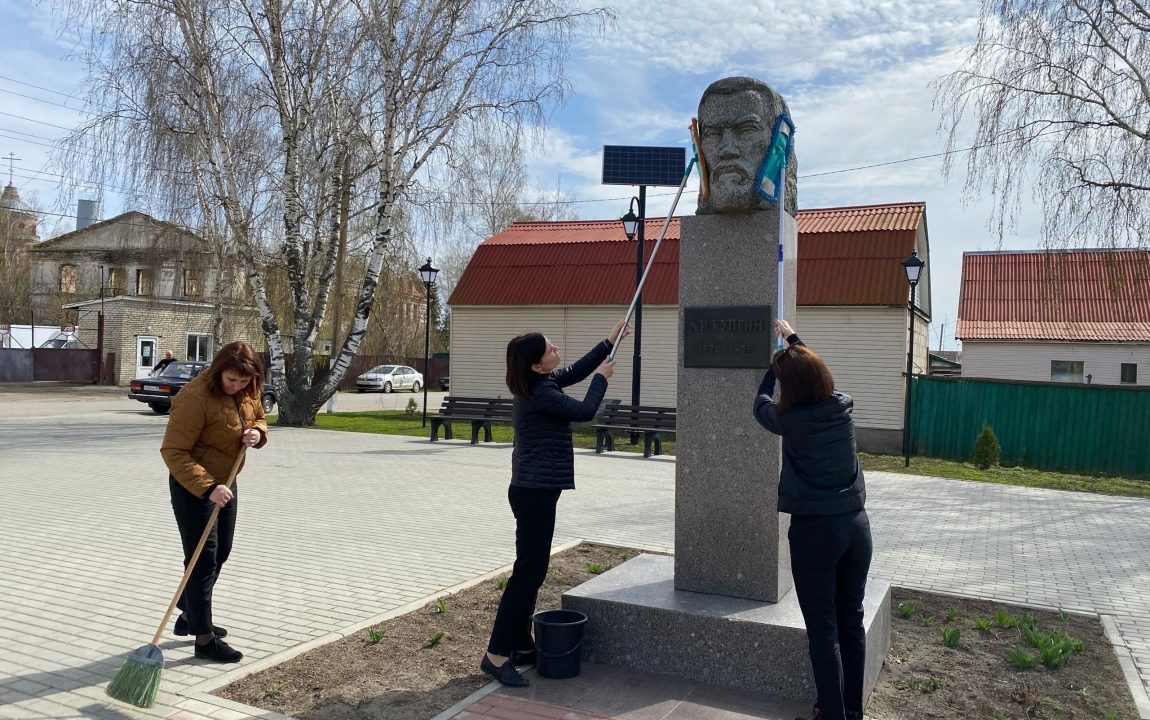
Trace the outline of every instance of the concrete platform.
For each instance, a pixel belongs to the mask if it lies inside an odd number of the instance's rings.
[[[583,657],[586,662],[637,669],[711,685],[732,688],[813,703],[816,694],[810,665],[804,623],[793,590],[777,604],[674,590],[674,557],[642,555],[563,594],[562,607],[586,613],[591,619],[585,635]],[[890,583],[872,578],[867,587],[864,622],[867,633],[867,666],[864,694],[869,699],[890,644]]]

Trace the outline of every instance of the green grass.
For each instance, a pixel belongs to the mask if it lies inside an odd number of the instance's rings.
[[[1116,477],[1094,477],[1017,467],[991,467],[983,472],[972,464],[926,457],[911,457],[911,468],[903,468],[903,457],[860,453],[860,461],[864,470],[883,471],[1030,487],[1150,498],[1150,480],[1139,480]],[[344,412],[331,414],[321,413],[316,416],[315,427],[320,429],[410,436],[428,438],[430,434],[430,419],[427,427],[422,427],[420,415],[411,416],[401,410],[387,411]],[[595,445],[595,430],[589,426],[575,426],[574,447],[593,449]],[[493,441],[508,444],[514,440],[511,425],[495,423],[492,427]],[[616,434],[615,451],[642,453],[642,440],[632,446],[625,435]],[[470,423],[455,422],[455,440],[470,440]],[[663,441],[663,455],[675,456],[676,442],[669,438]],[[269,416],[268,423],[274,423],[276,416]]]
[[[911,468],[905,468],[903,457],[860,453],[860,460],[864,470],[885,471],[1019,486],[1126,496],[1150,497],[1150,481],[1113,477],[1094,477],[1027,468],[995,466],[981,471],[972,464],[926,457],[911,457]]]
[[[316,416],[315,427],[319,429],[409,436],[430,438],[430,417],[427,428],[423,426],[421,416],[410,416],[401,411],[365,411],[327,414],[322,412]],[[575,447],[595,449],[595,430],[588,426],[575,426],[573,439]],[[510,424],[492,423],[492,437],[494,442],[509,443],[513,441],[514,434]],[[626,435],[615,434],[615,451],[642,453],[643,449],[642,439],[635,445],[630,444]],[[457,421],[453,425],[456,440],[470,441],[470,423]],[[667,438],[663,443],[663,454],[673,456],[675,452],[675,442]],[[275,416],[268,416],[269,425],[275,422]],[[439,436],[443,438],[442,429]]]

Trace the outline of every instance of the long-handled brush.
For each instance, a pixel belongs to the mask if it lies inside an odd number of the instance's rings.
[[[178,587],[151,642],[133,651],[107,688],[105,693],[114,699],[143,708],[151,707],[155,700],[164,663],[163,653],[158,644],[162,635],[187,584],[210,534],[216,523],[221,508],[217,506],[213,511],[198,544],[193,553]],[[246,446],[242,446],[224,486],[230,488],[237,474],[246,452]]]

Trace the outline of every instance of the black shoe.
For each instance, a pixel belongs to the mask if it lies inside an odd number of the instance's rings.
[[[183,615],[180,615],[176,620],[173,632],[175,636],[185,636],[189,635],[187,623]],[[226,629],[217,626],[213,626],[213,634],[219,638],[223,638],[227,636],[228,632]]]
[[[518,672],[510,659],[500,666],[496,667],[485,654],[481,662],[480,669],[504,685],[516,687],[524,687],[530,685],[529,681]]]
[[[242,659],[243,654],[229,646],[226,642],[217,637],[213,637],[208,643],[203,645],[196,643],[194,652],[195,657],[223,663],[233,663],[238,662]]]
[[[532,666],[536,664],[536,653],[534,649],[527,651],[512,651],[510,657],[510,662],[515,666]]]

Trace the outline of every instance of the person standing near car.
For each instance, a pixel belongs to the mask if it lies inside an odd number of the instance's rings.
[[[501,683],[516,687],[530,684],[517,670],[515,664],[534,664],[534,652],[530,626],[537,595],[547,573],[556,518],[556,506],[563,489],[574,489],[574,459],[571,423],[593,419],[603,399],[615,363],[607,361],[611,348],[630,331],[624,321],[619,321],[604,340],[573,365],[559,370],[561,360],[558,348],[539,332],[514,337],[507,346],[506,383],[514,397],[513,412],[514,444],[508,501],[516,521],[516,560],[500,601],[487,650],[479,667]],[[582,401],[568,396],[561,389],[582,381],[595,373]]]
[[[218,350],[210,366],[189,382],[172,400],[171,414],[160,451],[168,470],[171,502],[183,546],[186,567],[216,507],[222,508],[177,606],[182,612],[175,624],[174,633],[179,636],[195,635],[195,657],[221,662],[237,662],[244,656],[223,641],[228,631],[214,624],[212,596],[220,571],[231,552],[237,513],[237,488],[234,481],[230,489],[225,485],[231,468],[242,448],[261,448],[267,443],[268,430],[261,401],[264,366],[249,344],[237,341]]]
[[[862,720],[866,640],[863,622],[863,601],[873,549],[869,518],[865,510],[865,482],[857,454],[852,398],[835,390],[833,378],[823,360],[803,343],[788,323],[780,319],[775,325],[776,335],[787,338],[788,346],[775,354],[752,405],[755,418],[766,430],[782,437],[783,462],[778,489],[778,511],[792,515],[788,536],[794,586],[807,630],[809,653],[815,677],[818,702],[813,715],[818,720]],[[780,386],[780,399],[773,401],[776,379]]]
[[[167,366],[174,362],[173,353],[170,351],[165,351],[164,356],[152,369],[149,374],[149,376],[156,376],[162,373]]]

